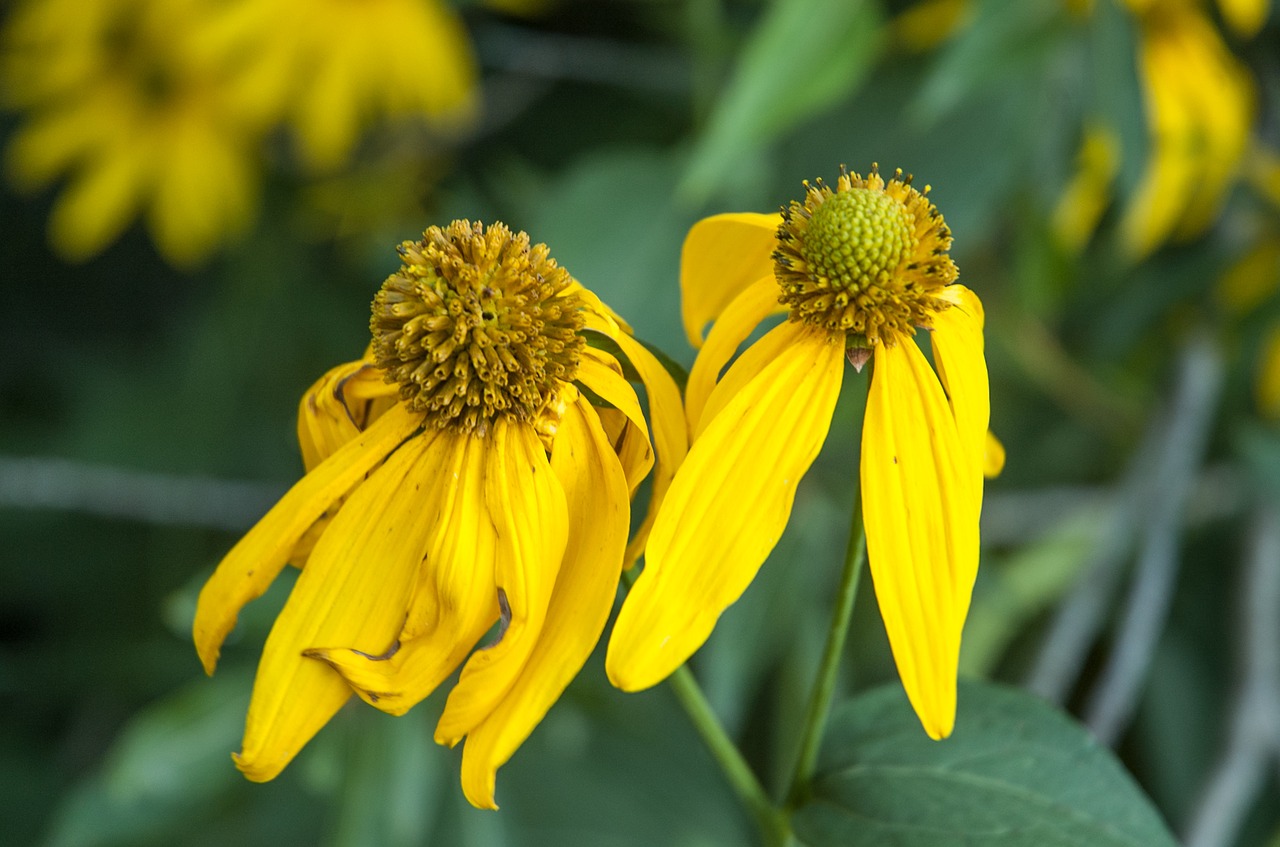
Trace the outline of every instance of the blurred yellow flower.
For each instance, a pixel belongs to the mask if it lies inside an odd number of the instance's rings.
[[[959,272],[948,254],[952,236],[938,209],[899,172],[886,183],[874,167],[866,179],[842,172],[834,190],[819,181],[780,215],[732,214],[707,218],[693,227],[684,244],[681,280],[686,331],[700,351],[687,385],[686,408],[693,443],[664,500],[646,549],[646,566],[624,603],[610,641],[606,664],[612,682],[625,690],[645,689],[669,675],[706,640],[720,614],[745,591],[787,524],[797,484],[816,457],[828,431],[848,358],[857,368],[875,359],[862,435],[861,494],[869,560],[879,604],[904,687],[929,736],[943,738],[953,729],[960,636],[978,563],[984,464],[999,465],[1003,449],[987,440],[989,404],[981,303],[973,292],[955,282]],[[782,302],[791,317],[748,348],[720,379],[720,371],[762,320]],[[937,366],[936,374],[915,340],[916,329],[927,330]],[[703,345],[702,326],[713,318],[714,324]]]
[[[51,242],[68,260],[83,260],[103,250],[136,218],[143,215],[158,249],[174,264],[193,265],[246,226],[255,207],[258,190],[256,145],[261,133],[230,94],[235,77],[243,72],[229,57],[198,50],[196,44],[212,10],[205,0],[108,0],[87,4],[66,0],[29,0],[16,8],[3,34],[3,87],[7,102],[28,112],[6,151],[7,169],[15,184],[34,189],[65,175],[67,180],[53,207],[49,224]]]
[[[332,370],[308,392],[299,410],[299,432],[308,472],[227,555],[201,592],[193,632],[199,656],[210,673],[244,603],[262,594],[290,559],[306,561],[263,649],[237,765],[253,781],[273,779],[354,692],[377,708],[398,716],[423,699],[466,661],[436,729],[437,742],[453,745],[465,737],[461,784],[471,804],[493,809],[496,769],[509,759],[587,660],[610,614],[626,547],[632,494],[656,463],[648,427],[618,358],[588,345],[588,337],[608,338],[645,381],[658,446],[655,490],[684,454],[684,423],[678,388],[656,359],[622,329],[605,306],[524,234],[461,220],[401,246],[402,268],[386,280],[373,305],[373,344],[365,359]],[[485,649],[472,649],[497,622],[497,636]]]
[[[1140,31],[1139,70],[1145,96],[1151,145],[1146,166],[1138,188],[1124,212],[1120,233],[1126,249],[1135,259],[1146,256],[1170,238],[1183,239],[1198,235],[1216,219],[1245,156],[1255,115],[1256,90],[1247,69],[1235,58],[1209,20],[1188,0],[1126,0],[1139,15]]]
[[[267,83],[257,90],[260,110],[279,114],[295,131],[304,163],[323,171],[346,163],[363,131],[377,120],[430,119],[443,128],[456,128],[473,119],[476,106],[476,66],[467,34],[458,16],[441,0],[257,0],[239,5],[232,22],[223,26],[225,37],[255,40],[254,77]]]

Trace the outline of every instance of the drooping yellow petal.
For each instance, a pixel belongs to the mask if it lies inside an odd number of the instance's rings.
[[[823,334],[789,324],[778,331],[793,333],[793,341],[736,394],[694,443],[670,487],[649,539],[645,568],[623,605],[610,641],[606,666],[612,683],[628,692],[648,688],[669,675],[705,641],[721,613],[741,595],[779,539],[788,519],[797,484],[819,452],[828,430],[842,379],[844,345],[829,342]]]
[[[407,442],[353,492],[318,542],[269,635],[258,668],[241,752],[235,757],[238,766],[251,781],[272,780],[352,694],[350,686],[331,667],[302,654],[315,644],[343,644],[376,656],[392,646],[401,627],[428,535],[428,525],[419,518],[428,493],[408,483],[436,432],[432,431]]]
[[[301,479],[228,553],[200,593],[193,628],[193,639],[206,672],[213,673],[224,638],[232,629],[241,608],[264,592],[282,569],[299,538],[330,508],[413,432],[420,424],[420,419],[398,403],[371,427]]]
[[[496,589],[505,617],[497,642],[471,655],[449,697],[435,733],[436,742],[453,745],[482,723],[506,696],[523,669],[542,632],[555,582],[567,544],[568,520],[565,494],[550,465],[537,433],[529,425],[500,419],[491,433],[485,472],[485,497],[498,534],[495,574]]]
[[[1269,420],[1280,420],[1280,326],[1272,328],[1265,337],[1259,355],[1258,371],[1255,390],[1256,400],[1261,414]]]
[[[869,562],[884,623],[905,690],[928,735],[936,739],[949,735],[953,726],[960,636],[978,563],[978,509],[970,476],[975,468],[966,460],[954,417],[938,379],[915,343],[905,340],[892,348],[877,347],[862,437],[861,492]]]
[[[629,490],[622,470],[590,404],[583,398],[568,407],[559,428],[551,457],[551,467],[564,489],[568,506],[569,538],[541,634],[522,672],[488,717],[466,737],[462,765],[462,785],[469,802],[480,808],[496,808],[494,797],[495,773],[526,739],[586,661],[599,638],[612,607],[629,526]]]
[[[653,466],[654,458],[647,424],[634,390],[622,376],[616,360],[607,353],[587,348],[580,362],[576,378],[582,385],[617,409],[625,414],[630,423],[644,438],[636,444],[646,448],[642,463],[630,465],[628,482],[633,492]]]
[[[688,441],[684,413],[679,388],[672,377],[653,354],[635,339],[620,333],[615,339],[639,375],[646,389],[656,452],[650,499],[646,515],[627,548],[625,560],[629,567],[642,553],[654,520],[677,469],[684,459],[688,449]]]
[[[694,225],[686,237],[681,256],[681,283],[683,321],[690,344],[696,348],[702,346],[704,325],[717,317],[736,296],[753,282],[771,272],[776,233],[781,220],[780,214],[732,213],[705,218]]]
[[[1111,187],[1120,166],[1121,144],[1116,132],[1104,125],[1091,125],[1086,128],[1077,160],[1076,171],[1065,188],[1052,214],[1051,227],[1059,242],[1072,252],[1078,252],[1086,245],[1108,205],[1111,195]]]
[[[953,303],[952,307],[935,315],[931,339],[939,377],[946,391],[964,452],[962,457],[967,464],[966,478],[975,489],[976,506],[981,507],[990,410],[988,373],[984,355],[984,309],[977,295],[963,285],[953,284],[944,289],[944,296]]]
[[[774,328],[747,349],[733,364],[716,385],[707,400],[692,432],[692,440],[696,442],[706,428],[747,384],[755,379],[760,372],[792,346],[801,342],[815,332],[802,323],[787,321]]]
[[[311,646],[306,655],[329,663],[365,701],[388,714],[401,715],[432,693],[445,678],[454,671],[498,617],[494,575],[498,535],[485,500],[485,468],[489,439],[441,432],[408,481],[429,491],[428,501],[417,518],[430,530],[425,555],[396,649],[374,655],[333,644]]]
[[[778,284],[771,272],[752,283],[734,298],[717,318],[691,369],[686,387],[686,412],[690,432],[696,431],[700,417],[724,367],[742,344],[767,315],[782,308],[778,300]]]
[[[299,404],[298,421],[298,437],[305,468],[310,471],[360,433],[393,403],[398,390],[397,385],[385,383],[381,372],[364,358],[332,368],[305,392]]]

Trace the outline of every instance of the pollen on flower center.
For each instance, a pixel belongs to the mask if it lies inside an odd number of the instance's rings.
[[[571,291],[571,276],[553,260],[544,244],[532,245],[526,232],[513,233],[501,222],[488,227],[478,222],[456,221],[444,228],[429,227],[419,242],[404,242],[398,249],[404,265],[386,280],[374,300],[371,322],[373,356],[388,382],[399,383],[401,399],[412,409],[423,412],[427,425],[483,435],[499,416],[533,422],[563,384],[574,379],[585,342],[579,333],[584,324],[581,299]]]
[[[868,347],[883,343],[891,345],[919,327],[930,328],[932,315],[950,306],[937,293],[957,278],[959,272],[947,253],[952,236],[940,213],[927,198],[928,188],[921,192],[911,186],[911,178],[897,171],[886,183],[874,165],[866,178],[842,170],[834,191],[820,179],[807,184],[803,202],[795,201],[782,210],[783,220],[777,232],[778,247],[774,253],[775,273],[781,289],[779,301],[791,307],[791,319],[808,323],[844,339],[849,346]]]

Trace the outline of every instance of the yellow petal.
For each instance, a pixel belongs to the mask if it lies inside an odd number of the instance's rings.
[[[306,470],[311,470],[359,434],[393,403],[399,388],[382,380],[382,372],[365,359],[341,364],[330,370],[305,392],[299,404],[298,421],[298,438]]]
[[[986,434],[982,470],[984,478],[996,478],[1002,473],[1005,463],[1006,455],[1004,446],[992,431],[988,430]]]
[[[716,320],[691,369],[686,387],[686,410],[690,432],[695,431],[706,403],[727,362],[734,356],[741,345],[766,316],[782,308],[778,301],[779,287],[771,272],[752,283],[734,298]]]
[[[576,379],[592,392],[626,415],[629,422],[643,438],[636,444],[643,445],[645,451],[641,464],[632,464],[628,480],[633,492],[653,466],[654,459],[647,424],[633,388],[621,375],[621,369],[614,358],[608,354],[587,347],[580,362]]]
[[[540,636],[522,672],[488,717],[466,737],[462,765],[462,782],[467,799],[478,808],[495,808],[494,791],[496,771],[531,733],[586,661],[598,640],[613,605],[629,524],[629,490],[622,470],[590,404],[582,398],[566,410],[553,447],[550,463],[566,494],[570,535]]]
[[[413,432],[420,424],[420,418],[398,404],[373,426],[300,480],[227,554],[200,593],[193,629],[195,646],[207,673],[213,673],[224,638],[233,628],[240,609],[265,591],[284,566],[297,541],[333,505]]]
[[[483,722],[495,709],[515,683],[541,635],[556,578],[566,548],[568,531],[567,506],[563,489],[553,473],[537,433],[528,425],[499,420],[492,432],[487,456],[485,497],[498,534],[495,581],[500,602],[505,601],[505,624],[497,642],[473,654],[463,669],[458,683],[450,694],[435,733],[436,742],[453,745]]]
[[[688,443],[684,412],[679,388],[669,373],[652,353],[640,343],[624,333],[620,333],[615,339],[641,378],[646,390],[653,431],[656,454],[649,505],[645,517],[628,545],[625,560],[629,567],[642,553],[654,520],[677,469],[684,459],[688,449]]]
[[[970,469],[965,476],[976,489],[974,495],[979,508],[982,500],[983,478],[981,471],[984,467],[990,414],[988,373],[984,355],[984,311],[978,296],[962,285],[953,283],[944,290],[944,296],[953,303],[952,307],[935,315],[931,340],[939,376],[946,391],[964,452],[963,457]]]
[[[235,757],[238,767],[253,781],[272,780],[351,695],[351,688],[332,668],[302,654],[315,644],[343,644],[374,655],[385,652],[396,640],[424,551],[429,527],[419,518],[427,494],[409,483],[435,432],[409,440],[351,494],[316,546],[268,637],[257,672],[241,753]]]
[[[630,692],[650,687],[669,675],[705,641],[721,613],[742,594],[778,540],[788,520],[798,482],[817,455],[827,433],[841,383],[844,354],[843,345],[828,343],[823,334],[802,333],[738,392],[695,442],[670,487],[649,539],[644,570],[623,605],[609,644],[606,666],[612,684]]]
[[[702,346],[704,325],[719,315],[738,294],[756,280],[772,272],[776,233],[782,217],[778,214],[735,213],[718,215],[701,220],[692,227],[683,245],[681,260],[681,283],[683,320],[690,343],[696,348]]]
[[[1269,10],[1269,0],[1218,0],[1218,6],[1224,19],[1238,35],[1244,38],[1251,38],[1260,30],[1267,17]]]
[[[914,343],[905,340],[891,348],[877,347],[862,437],[861,492],[869,562],[884,623],[905,690],[927,733],[935,739],[947,736],[953,727],[960,636],[978,563],[978,509],[971,477],[977,468],[962,459],[961,440],[944,392],[926,359]]]
[[[802,323],[787,321],[774,328],[747,349],[734,363],[716,385],[707,400],[692,432],[692,440],[696,441],[707,427],[748,382],[752,382],[760,372],[788,349],[814,334]]]
[[[1272,328],[1264,338],[1260,352],[1255,393],[1257,404],[1262,415],[1271,420],[1280,420],[1280,326]]]
[[[454,671],[498,617],[494,570],[498,538],[485,501],[485,464],[489,439],[443,432],[439,434],[410,479],[429,493],[419,518],[429,530],[429,540],[397,648],[374,655],[354,649],[317,644],[305,654],[329,663],[365,701],[388,714],[401,715],[432,693],[446,677]]]

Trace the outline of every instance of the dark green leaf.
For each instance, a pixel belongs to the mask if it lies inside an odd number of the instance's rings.
[[[960,685],[958,721],[951,739],[934,743],[922,731],[899,686],[881,688],[850,701],[833,716],[812,796],[794,818],[797,835],[808,845],[923,847],[1159,847],[1176,843],[1139,788],[1111,754],[1068,717],[1027,693],[986,683],[965,682]]]

